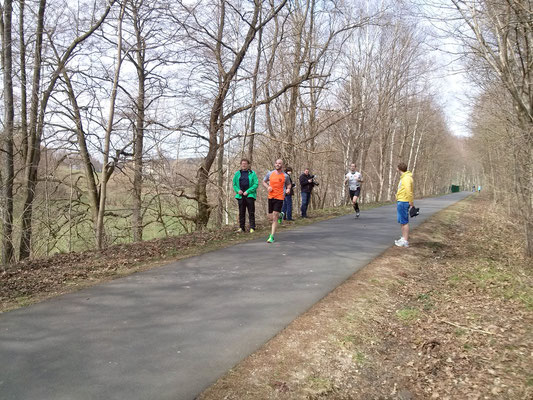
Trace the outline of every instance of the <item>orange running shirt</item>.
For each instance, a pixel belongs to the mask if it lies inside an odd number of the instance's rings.
[[[275,170],[271,171],[265,176],[264,181],[268,183],[270,187],[272,187],[272,191],[268,193],[268,198],[273,199],[284,200],[286,187],[289,182],[289,178],[287,174],[283,172],[279,173]]]

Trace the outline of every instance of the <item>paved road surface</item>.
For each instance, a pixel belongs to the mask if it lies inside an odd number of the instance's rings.
[[[262,240],[248,242],[181,261],[56,298],[22,309],[0,315],[0,399],[5,400],[126,400],[168,400],[192,399],[235,364],[257,349],[289,323],[391,245],[399,235],[399,227],[395,220],[395,206],[386,206],[361,212],[361,218],[356,220],[350,215],[279,233],[275,244],[269,245]],[[468,196],[468,191],[416,202],[423,213],[411,221],[414,227],[434,213]]]

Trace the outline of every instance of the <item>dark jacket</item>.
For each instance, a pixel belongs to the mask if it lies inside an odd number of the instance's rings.
[[[312,175],[310,175],[302,174],[299,179],[300,184],[301,188],[301,192],[304,192],[311,193],[312,190],[314,186],[313,182],[309,183],[309,179],[312,179]]]
[[[291,187],[289,195],[292,196],[294,196],[294,190],[295,186],[292,180],[292,178],[289,174],[289,178],[291,186]]]

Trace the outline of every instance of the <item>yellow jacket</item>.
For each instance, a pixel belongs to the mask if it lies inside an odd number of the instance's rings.
[[[396,196],[397,201],[407,202],[414,203],[414,197],[413,180],[411,171],[406,171],[401,175]]]

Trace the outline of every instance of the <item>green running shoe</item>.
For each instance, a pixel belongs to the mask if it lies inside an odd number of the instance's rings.
[[[283,219],[285,215],[285,213],[284,212],[280,212],[278,220],[278,224],[282,224]]]
[[[271,234],[267,240],[267,243],[274,243],[274,236]]]

